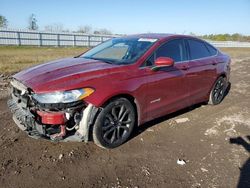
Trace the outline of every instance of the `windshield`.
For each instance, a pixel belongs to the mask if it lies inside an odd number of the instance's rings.
[[[157,40],[158,39],[138,38],[116,38],[109,40],[97,46],[80,56],[80,57],[93,59],[97,60],[101,60],[108,63],[117,64],[129,64],[133,63],[147,51]]]

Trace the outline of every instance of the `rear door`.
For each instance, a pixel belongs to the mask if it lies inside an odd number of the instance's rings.
[[[186,41],[187,46],[189,50],[189,62],[188,64],[189,70],[186,76],[188,84],[188,88],[190,96],[190,100],[191,104],[194,104],[206,100],[208,95],[211,88],[211,86],[216,78],[216,67],[217,63],[215,57],[217,53],[217,51],[213,51],[209,49],[206,43],[200,40],[196,39],[185,39]]]
[[[150,57],[145,63],[146,67],[144,67],[145,74],[148,83],[147,86],[147,96],[146,100],[147,108],[146,106],[148,119],[152,119],[180,109],[188,105],[188,90],[185,77],[188,64],[186,50],[185,45],[183,39],[174,39],[161,45]],[[168,67],[162,68],[157,71],[152,71],[151,68],[154,64],[154,61],[159,57],[168,57],[172,58],[175,62],[173,67]]]

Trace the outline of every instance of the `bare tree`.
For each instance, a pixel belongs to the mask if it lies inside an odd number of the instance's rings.
[[[29,18],[29,24],[28,29],[33,30],[38,30],[37,20],[35,14],[31,14]]]
[[[67,31],[69,30],[64,29],[64,27],[62,23],[52,23],[54,24],[47,25],[44,27],[45,31],[56,32],[60,32]]]
[[[97,34],[101,34],[100,31],[96,30],[92,33]]]
[[[8,22],[6,18],[4,16],[0,15],[0,28],[6,28],[8,24]]]
[[[90,34],[91,32],[92,34],[92,27],[88,25],[83,25],[85,26],[79,26],[79,28],[77,32]]]
[[[101,34],[106,35],[110,35],[113,33],[109,30],[104,28],[102,29],[96,30],[95,29],[94,34]]]
[[[196,36],[196,34],[192,32],[190,32],[189,35],[194,36]],[[184,33],[183,32],[183,34],[184,34]]]

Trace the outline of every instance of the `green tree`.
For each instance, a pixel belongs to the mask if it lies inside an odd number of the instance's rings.
[[[231,34],[227,34],[227,33],[225,34],[213,34],[200,36],[201,38],[209,40],[220,41],[235,41],[250,42],[250,36],[246,36],[238,33]]]
[[[4,16],[0,15],[0,28],[6,28],[8,24],[8,22],[6,18]]]

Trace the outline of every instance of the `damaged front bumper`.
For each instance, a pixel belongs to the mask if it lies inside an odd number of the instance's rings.
[[[35,138],[44,138],[49,139],[53,141],[75,141],[79,142],[84,141],[86,142],[89,141],[89,134],[90,128],[93,123],[99,108],[95,107],[94,105],[85,103],[82,101],[73,104],[69,104],[65,105],[61,104],[55,108],[55,106],[48,109],[48,105],[44,106],[33,101],[30,95],[27,90],[21,92],[21,88],[16,84],[14,84],[12,95],[12,98],[7,102],[8,106],[13,114],[13,119],[20,129],[28,133],[29,136]]]

